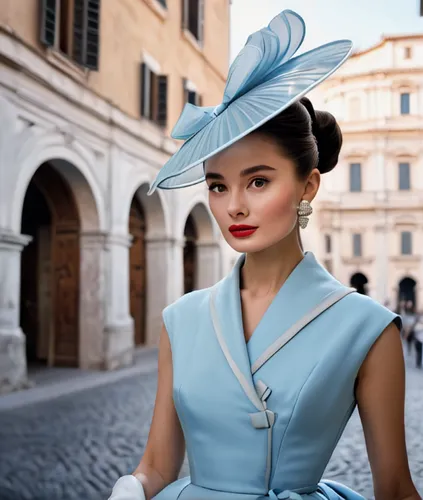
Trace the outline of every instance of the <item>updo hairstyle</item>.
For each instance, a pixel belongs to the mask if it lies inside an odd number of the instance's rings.
[[[282,153],[296,164],[298,176],[301,180],[305,179],[315,167],[322,174],[329,172],[336,166],[342,144],[342,133],[333,115],[327,112],[314,110],[312,103],[308,98],[304,97],[254,131],[272,139],[281,149]]]

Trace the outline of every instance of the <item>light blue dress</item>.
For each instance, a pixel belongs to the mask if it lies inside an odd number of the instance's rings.
[[[256,500],[264,498],[300,500],[307,499],[356,500],[364,498],[341,484],[322,480],[322,475],[355,406],[354,387],[358,371],[370,348],[386,327],[393,321],[400,327],[400,318],[376,302],[342,285],[319,264],[312,253],[308,252],[286,280],[247,343],[243,332],[239,280],[240,270],[244,261],[243,255],[228,276],[213,287],[187,294],[166,309],[163,314],[172,349],[174,382],[173,392],[175,405],[185,436],[191,476],[175,481],[156,496],[154,500]]]

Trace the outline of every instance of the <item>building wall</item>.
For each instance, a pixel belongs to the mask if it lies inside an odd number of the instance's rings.
[[[367,292],[381,302],[397,308],[399,281],[408,276],[416,281],[416,308],[423,309],[423,148],[423,36],[388,38],[371,50],[355,55],[330,79],[319,88],[319,99],[325,108],[336,116],[342,129],[344,141],[338,166],[330,174],[323,176],[321,191],[316,202],[316,212],[311,231],[310,245],[331,268],[336,277],[348,285],[354,273],[363,273],[368,279]],[[350,192],[350,163],[361,163],[361,192]],[[399,190],[399,163],[408,163],[410,167],[410,189]],[[403,231],[412,231],[412,255],[401,255],[401,235]],[[362,234],[362,256],[353,256],[353,233]],[[402,92],[410,95],[409,114],[402,114],[400,105]],[[331,253],[325,252],[325,235],[330,236],[332,245]]]
[[[206,188],[203,184],[176,191],[158,191],[148,197],[147,190],[158,171],[179,145],[167,135],[182,108],[182,85],[176,85],[183,76],[191,80],[202,94],[204,104],[218,103],[223,93],[225,72],[228,65],[229,2],[221,0],[206,1],[204,50],[179,29],[180,15],[175,2],[168,1],[168,12],[149,6],[142,0],[102,0],[99,72],[82,68],[52,49],[45,49],[38,42],[38,1],[15,0],[2,3],[0,14],[0,372],[0,392],[17,389],[25,385],[27,379],[26,340],[29,333],[21,328],[21,287],[23,280],[34,279],[21,271],[21,253],[34,242],[22,231],[22,218],[27,191],[40,167],[47,162],[68,187],[80,218],[78,259],[79,293],[79,347],[77,363],[81,368],[112,369],[131,364],[134,351],[134,321],[130,311],[130,248],[134,241],[129,231],[130,206],[134,198],[140,203],[145,217],[144,249],[146,257],[145,282],[145,345],[157,345],[162,323],[162,309],[183,294],[186,239],[185,226],[189,217],[193,220],[195,228],[196,259],[194,263],[195,288],[207,287],[219,280],[226,268],[226,246],[208,209]],[[139,103],[134,89],[139,89],[139,65],[145,57],[151,65],[158,64],[169,76],[168,125],[165,129],[136,113]],[[221,39],[213,45],[212,34],[217,29]],[[47,292],[43,292],[43,309],[48,311]],[[66,321],[67,311],[58,311]],[[42,331],[43,343],[49,333]]]
[[[204,41],[201,45],[186,31],[181,29],[182,1],[169,0],[167,9],[162,8],[157,0],[102,0],[100,22],[100,58],[98,71],[84,71],[59,54],[43,46],[40,41],[39,14],[39,0],[3,0],[0,12],[0,23],[59,69],[69,72],[73,78],[130,116],[140,118],[140,63],[147,58],[152,59],[161,73],[169,76],[168,133],[176,121],[184,105],[183,78],[187,78],[194,83],[203,98],[203,105],[217,105],[221,100],[229,62],[229,0],[210,0],[204,4]]]

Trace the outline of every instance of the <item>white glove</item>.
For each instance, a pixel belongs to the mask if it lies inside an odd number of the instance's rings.
[[[131,475],[126,475],[119,478],[115,484],[112,491],[111,495],[108,500],[146,500],[146,499],[143,487],[141,483],[135,476]]]

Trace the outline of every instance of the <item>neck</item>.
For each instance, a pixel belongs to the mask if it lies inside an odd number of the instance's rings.
[[[279,290],[293,270],[303,258],[304,254],[298,244],[284,249],[279,246],[272,247],[259,252],[247,254],[241,273],[241,288],[251,296],[256,298],[276,295]]]

